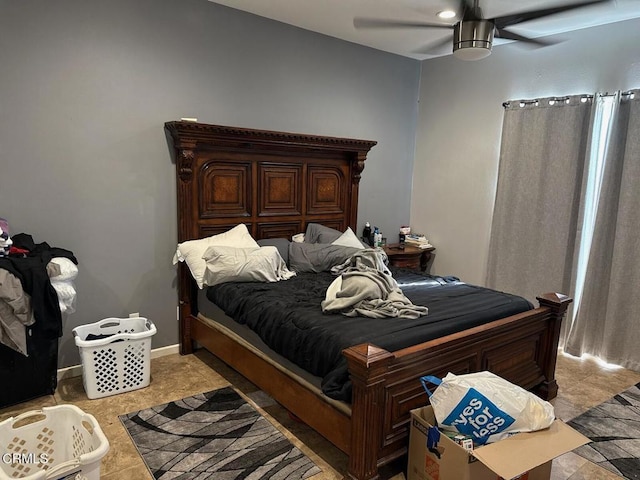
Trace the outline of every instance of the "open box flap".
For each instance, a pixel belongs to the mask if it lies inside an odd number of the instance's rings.
[[[559,420],[555,420],[549,428],[531,433],[520,433],[503,440],[480,447],[473,452],[474,456],[493,471],[505,479],[510,479],[519,475],[589,442],[589,439],[571,428]]]

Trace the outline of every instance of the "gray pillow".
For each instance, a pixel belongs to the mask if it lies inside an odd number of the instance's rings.
[[[304,240],[307,243],[316,244],[314,243],[330,244],[337,240],[344,233],[335,229],[316,223],[309,223],[306,230]]]
[[[335,245],[319,243],[312,244],[306,243],[291,242],[289,246],[289,265],[290,269],[300,273],[305,272],[316,272],[330,271],[333,266],[342,264],[352,255],[362,250],[357,248]]]
[[[284,238],[270,238],[268,239],[262,239],[257,241],[258,245],[263,246],[272,246],[276,247],[280,255],[284,261],[288,266],[289,262],[289,244],[291,243],[288,239]]]

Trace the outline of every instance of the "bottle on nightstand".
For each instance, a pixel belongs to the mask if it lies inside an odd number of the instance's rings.
[[[363,231],[363,239],[369,246],[371,243],[371,227],[369,222],[366,222]]]
[[[382,235],[378,228],[379,227],[374,227],[374,242],[373,246],[376,247],[380,247],[382,242]]]

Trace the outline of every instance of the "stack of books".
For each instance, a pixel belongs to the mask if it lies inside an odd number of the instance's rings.
[[[405,244],[413,246],[423,249],[432,248],[432,246],[423,234],[407,234],[405,237]]]

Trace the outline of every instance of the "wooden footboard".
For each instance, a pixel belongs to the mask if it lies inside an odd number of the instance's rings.
[[[304,386],[234,340],[213,329],[193,315],[183,316],[183,347],[183,354],[191,349],[192,342],[196,341],[268,393],[277,401],[347,454],[349,458],[348,478],[366,480],[378,478],[378,468],[407,453],[410,410],[428,404],[428,399],[418,378],[429,374],[441,377],[450,372],[459,374],[488,370],[547,399],[556,397],[555,368],[560,326],[571,299],[559,294],[548,294],[538,298],[541,306],[536,309],[492,322],[488,324],[394,352],[390,352],[370,344],[354,345],[343,352],[347,359],[353,387],[353,392],[350,417]]]
[[[351,426],[351,442],[348,477],[356,479],[376,479],[379,467],[406,453],[410,410],[424,405],[429,402],[418,378],[428,374],[441,377],[450,372],[461,374],[488,370],[546,399],[556,397],[558,387],[555,378],[556,357],[561,323],[571,299],[561,294],[547,294],[538,298],[541,306],[534,310],[498,320],[488,324],[391,353],[368,344],[355,346],[343,351],[348,361],[353,387]]]

